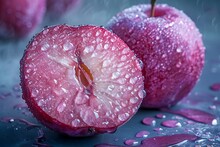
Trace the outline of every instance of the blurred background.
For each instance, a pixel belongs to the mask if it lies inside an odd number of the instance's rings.
[[[109,19],[122,10],[133,5],[148,3],[150,2],[146,0],[80,0],[78,4],[60,17],[51,17],[50,14],[46,13],[41,23],[27,36],[21,39],[4,39],[0,40],[0,116],[0,146],[30,146],[34,145],[39,146],[36,142],[36,138],[43,134],[39,128],[28,128],[25,122],[18,121],[14,118],[21,118],[40,125],[35,118],[32,117],[21,98],[21,92],[19,86],[19,63],[27,44],[33,36],[47,26],[59,24],[79,25],[92,24],[92,25],[105,26]],[[183,10],[195,23],[203,35],[203,40],[206,47],[206,59],[205,66],[203,73],[199,82],[191,93],[190,97],[195,97],[201,99],[202,103],[197,104],[192,107],[194,107],[210,112],[216,116],[219,121],[220,115],[220,103],[214,107],[213,101],[220,99],[220,91],[211,91],[210,86],[215,83],[220,83],[220,0],[196,0],[192,1],[180,0],[176,1],[166,0],[158,0],[157,3],[165,3],[178,9]],[[185,129],[189,129],[204,140],[200,142],[188,142],[183,145],[187,146],[196,145],[209,145],[220,146],[220,126],[208,126],[204,124],[185,125],[181,128],[170,129],[162,128],[163,130],[161,134],[153,130],[156,128],[160,128],[161,119],[157,121],[156,126],[145,126],[140,123],[143,118],[148,116],[153,117],[160,112],[156,110],[140,110],[127,124],[121,127],[113,134],[108,134],[100,135],[88,138],[77,138],[77,139],[65,137],[51,131],[43,127],[44,134],[45,138],[40,143],[50,146],[93,146],[100,143],[109,143],[117,145],[124,145],[124,141],[127,139],[134,138],[139,144],[142,139],[135,138],[135,135],[138,131],[144,130],[148,130],[150,133],[149,137],[164,135],[168,135],[175,132],[180,133]],[[177,107],[188,106],[189,104],[184,101],[176,106]],[[166,119],[179,119],[170,114],[166,114]],[[183,123],[184,119],[179,120]],[[196,130],[196,128],[201,128],[200,130]],[[206,100],[210,98],[210,102]],[[205,136],[201,134],[207,134]]]

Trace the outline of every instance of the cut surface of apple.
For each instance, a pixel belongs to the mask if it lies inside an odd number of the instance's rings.
[[[78,26],[74,27],[66,25],[60,25],[51,27],[45,29],[34,37],[27,47],[21,62],[21,85],[23,93],[23,97],[33,114],[44,124],[48,127],[63,133],[73,136],[89,136],[97,133],[112,132],[119,126],[123,124],[131,118],[136,112],[145,95],[143,83],[143,78],[139,61],[134,54],[122,40],[112,33],[101,27],[89,26]]]

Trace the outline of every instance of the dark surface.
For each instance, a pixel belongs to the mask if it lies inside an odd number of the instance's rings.
[[[79,8],[72,11],[59,20],[55,21],[50,21],[46,16],[43,23],[28,37],[18,41],[2,40],[0,42],[0,119],[0,139],[1,141],[0,146],[30,146],[37,143],[36,139],[41,133],[42,129],[44,133],[44,137],[38,138],[38,142],[52,146],[74,146],[87,147],[102,143],[108,143],[118,145],[124,145],[124,141],[127,139],[135,139],[140,143],[143,138],[136,138],[135,134],[142,130],[146,130],[150,132],[150,134],[147,138],[157,136],[184,133],[194,134],[201,138],[195,142],[189,141],[179,146],[192,146],[199,145],[203,146],[207,145],[220,146],[220,125],[210,125],[199,123],[189,123],[187,119],[171,114],[155,110],[147,110],[140,109],[138,113],[127,123],[112,134],[104,134],[91,137],[81,138],[73,138],[60,135],[44,127],[31,127],[23,122],[15,119],[17,118],[21,118],[40,125],[27,109],[25,105],[20,105],[20,107],[16,104],[24,104],[24,102],[21,98],[21,91],[15,86],[19,84],[19,63],[26,45],[33,35],[45,26],[53,24],[65,23],[74,25],[87,24],[101,25],[104,26],[110,18],[118,12],[132,5],[143,3],[146,1],[111,0],[84,0]],[[196,86],[188,97],[182,101],[172,109],[184,108],[188,107],[195,108],[208,112],[214,115],[219,123],[220,119],[220,91],[211,91],[209,88],[212,84],[217,82],[220,83],[220,34],[220,1],[214,0],[210,1],[206,0],[188,1],[183,0],[173,1],[163,0],[163,2],[182,10],[195,21],[195,22],[203,36],[204,43],[206,47],[206,61],[202,76]],[[157,113],[162,113],[166,115],[166,118],[160,119],[155,118],[156,122],[156,126],[147,126],[141,123],[141,120],[146,117],[155,117]],[[173,119],[181,123],[182,127],[172,128],[167,128],[160,125],[161,121]],[[154,131],[155,127],[164,129],[160,131]],[[5,117],[10,117],[9,119],[5,119]]]

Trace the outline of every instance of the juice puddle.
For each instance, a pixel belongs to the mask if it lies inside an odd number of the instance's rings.
[[[217,120],[215,116],[207,112],[200,110],[196,109],[185,108],[177,110],[163,109],[163,111],[168,112],[170,113],[179,115],[194,121],[206,124],[215,125],[219,124],[218,123]]]

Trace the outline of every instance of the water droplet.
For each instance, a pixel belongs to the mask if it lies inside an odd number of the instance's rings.
[[[118,78],[118,82],[121,84],[125,84],[126,83],[126,79],[124,78],[120,78],[119,80]]]
[[[157,132],[159,132],[163,130],[163,128],[154,128],[153,130]]]
[[[106,88],[110,91],[114,90],[115,86],[114,85],[110,85]]]
[[[117,40],[115,38],[111,38],[110,40],[111,42],[115,42]]]
[[[130,49],[129,48],[125,48],[122,50],[122,54],[126,54],[129,53]]]
[[[176,49],[177,53],[181,53],[182,51],[182,49],[180,48],[178,48]]]
[[[177,69],[178,68],[181,66],[181,62],[178,62],[176,65]]]
[[[41,46],[41,50],[44,51],[45,51],[51,46],[47,43],[45,43],[45,44]]]
[[[137,103],[139,99],[137,97],[133,97],[130,99],[130,103],[133,104]]]
[[[166,54],[162,54],[162,58],[165,58],[167,55]]]
[[[96,34],[96,36],[99,36],[101,32],[102,31],[97,31]]]
[[[84,53],[89,53],[94,51],[94,47],[92,46],[87,46],[86,48],[85,46]]]
[[[39,94],[39,90],[35,89],[33,89],[31,93],[33,97],[35,97]]]
[[[150,146],[148,147],[155,146],[162,146],[160,145],[167,146],[173,146],[173,145],[177,146],[181,146],[184,144],[178,145],[176,145],[184,141],[188,140],[193,141],[197,139],[197,136],[189,134],[176,134],[174,135],[159,136],[155,137],[149,138],[143,140],[142,143],[143,146]]]
[[[68,42],[63,45],[63,50],[65,51],[69,51],[67,50],[73,49],[74,45],[72,43]]]
[[[182,126],[181,123],[175,120],[167,120],[165,121],[164,121],[160,124],[163,126],[171,128],[180,127]]]
[[[58,31],[59,27],[60,26],[56,26],[54,29],[54,31]]]
[[[55,79],[53,80],[56,85],[57,83],[59,82]]]
[[[217,106],[216,108],[216,105],[211,105],[210,104],[209,109],[214,110],[216,110]]]
[[[126,77],[127,79],[130,78],[131,75],[129,73],[125,75],[125,79]]]
[[[136,136],[138,138],[144,138],[149,137],[147,136],[151,133],[147,131],[141,131],[137,133]]]
[[[38,102],[38,106],[42,106],[45,102],[44,99],[40,99]]]
[[[154,118],[150,117],[147,117],[143,119],[142,122],[144,124],[150,126],[152,125],[155,126],[156,122]]]
[[[129,140],[125,140],[124,144],[130,146],[134,146],[138,145],[138,141],[131,139],[127,139]]]
[[[212,121],[212,125],[217,125],[218,124],[217,119],[213,119]]]
[[[134,78],[130,78],[129,82],[132,84],[135,84],[138,78],[136,77],[132,77]]]
[[[114,79],[118,78],[120,76],[120,72],[114,72],[113,74],[112,72],[112,77],[110,78]]]
[[[49,29],[45,29],[43,32],[44,36],[45,35],[48,33]]]
[[[138,96],[141,98],[143,98],[147,95],[146,94],[145,90],[141,90],[138,92]]]
[[[126,55],[124,55],[121,57],[121,61],[126,61],[127,59]]]
[[[29,73],[33,70],[30,69],[27,69],[26,72]]]
[[[11,119],[9,119],[10,124],[11,123],[15,121],[12,117]]]
[[[160,118],[161,119],[166,118],[166,115],[160,113],[156,115],[156,118]]]
[[[103,67],[108,67],[111,63],[111,61],[109,60],[104,60],[103,63],[102,67],[105,68]]]
[[[94,114],[96,119],[99,118],[99,114],[95,111],[93,112]]]
[[[73,125],[71,126],[78,127],[80,123],[80,120],[78,119],[74,119],[71,124]]]
[[[220,91],[220,83],[215,83],[211,85],[210,88],[212,91]]]
[[[109,48],[109,44],[105,44],[104,47],[104,49],[108,49]]]
[[[213,124],[213,120],[215,122],[217,121],[214,115],[211,114],[207,112],[201,111],[203,110],[194,109],[186,108],[182,108],[184,109],[177,110],[163,109],[163,111],[168,112],[175,114],[177,114],[185,117],[194,121],[195,121],[207,124]]]
[[[35,46],[39,43],[37,41],[33,41],[33,46]]]
[[[128,116],[129,118],[129,114],[127,113],[122,113],[124,114],[120,114],[119,113],[118,118],[120,121],[124,121],[127,120]]]
[[[62,87],[63,88],[61,88],[64,93],[68,93],[68,90]]]
[[[66,106],[66,104],[64,103],[62,103],[58,105],[57,110],[59,113],[63,112]]]

